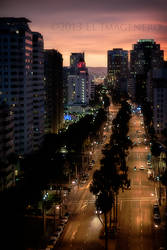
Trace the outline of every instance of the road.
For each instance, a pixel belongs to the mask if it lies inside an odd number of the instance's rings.
[[[155,183],[149,180],[147,174],[147,155],[150,149],[145,140],[144,133],[143,120],[142,116],[133,114],[133,116],[130,122],[130,128],[129,135],[133,142],[136,142],[135,146],[129,151],[129,155],[127,159],[127,164],[129,168],[129,176],[131,180],[131,190],[120,191],[118,201],[118,222],[119,232],[115,240],[109,240],[109,250],[158,250],[161,245],[163,245],[162,231],[161,227],[155,228],[153,221],[153,211],[152,206],[157,200],[157,191]],[[99,236],[102,229],[102,225],[95,213],[94,196],[89,191],[89,185],[90,185],[94,169],[93,169],[90,175],[89,181],[84,185],[79,187],[75,186],[73,191],[66,202],[71,216],[60,241],[56,247],[56,249],[67,250],[97,250],[104,249],[104,240],[100,239]],[[98,170],[100,166],[101,152],[103,145],[97,145],[94,152],[95,166]],[[105,143],[108,142],[111,132],[106,133]],[[110,109],[111,115],[113,110],[115,115],[117,111],[112,105]],[[146,168],[143,170],[139,169],[142,164]],[[134,170],[134,166],[136,166],[136,171]],[[107,124],[110,126],[111,121]]]
[[[153,204],[157,202],[157,190],[156,186],[154,182],[149,180],[147,172],[148,169],[147,164],[147,155],[150,151],[144,136],[143,120],[142,116],[134,115],[130,122],[130,132],[129,134],[133,142],[137,142],[137,146],[134,147],[130,152],[127,160],[127,164],[129,168],[129,176],[131,180],[131,190],[119,194],[119,215],[118,215],[120,231],[118,237],[116,246],[116,250],[124,249],[131,250],[158,250],[163,244],[162,230],[161,226],[156,229],[153,220]],[[146,168],[143,170],[139,169],[142,164]],[[136,166],[137,170],[134,170],[134,166]],[[139,132],[135,132],[138,130]]]
[[[95,197],[91,194],[89,190],[89,186],[91,182],[93,173],[95,170],[100,168],[100,161],[102,157],[101,151],[103,147],[109,140],[111,134],[111,130],[112,120],[115,116],[119,108],[112,105],[111,104],[109,117],[107,124],[104,129],[104,144],[96,145],[94,149],[93,158],[95,161],[95,165],[90,174],[89,181],[85,185],[81,186],[76,186],[72,188],[75,189],[71,193],[66,202],[68,207],[68,210],[70,214],[70,218],[68,224],[67,224],[61,239],[56,248],[57,249],[68,250],[72,249],[73,250],[82,250],[95,249],[97,250],[104,249],[104,240],[99,239],[99,235],[103,227],[96,214],[95,213]]]

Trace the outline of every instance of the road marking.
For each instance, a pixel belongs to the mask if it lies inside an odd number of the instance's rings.
[[[122,209],[122,199],[120,202],[120,212]]]
[[[88,203],[86,201],[85,204],[82,205],[81,210],[83,210],[86,206],[87,208]]]
[[[142,201],[140,202],[144,201],[142,202],[149,201],[155,201],[156,200],[155,197],[150,196],[152,197],[149,196],[147,197],[143,197],[142,199],[142,197],[139,199],[134,198],[136,197],[132,198],[134,197],[130,198],[119,198],[118,201]]]
[[[95,199],[91,199],[93,200],[75,200],[71,201],[72,204],[79,204],[83,201],[83,203],[95,203]]]
[[[75,237],[76,233],[76,231],[72,233],[71,239],[72,241]]]

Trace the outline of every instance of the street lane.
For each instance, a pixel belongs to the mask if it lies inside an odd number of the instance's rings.
[[[148,179],[147,169],[148,171],[147,160],[147,156],[150,151],[148,144],[145,140],[144,134],[143,121],[142,117],[134,115],[133,116],[130,122],[130,128],[129,135],[133,142],[140,140],[140,142],[136,146],[129,150],[129,155],[127,158],[127,164],[129,168],[129,177],[131,180],[131,189],[129,190],[120,191],[118,199],[118,231],[116,239],[109,240],[109,250],[158,250],[163,241],[161,231],[162,231],[161,227],[157,228],[154,227],[153,218],[153,205],[157,200],[157,191],[155,183]],[[101,167],[100,166],[100,160],[102,156],[101,151],[103,145],[97,145],[94,153],[95,163],[96,161],[95,167],[91,172],[89,180],[86,184],[78,187],[76,186],[69,196],[68,207],[68,211],[70,211],[71,216],[60,241],[56,247],[56,249],[67,250],[90,250],[88,249],[97,250],[104,249],[104,240],[100,239],[99,236],[102,229],[102,225],[95,213],[94,197],[89,191],[89,187],[94,169]],[[105,143],[109,141],[110,131],[106,133]],[[143,165],[145,169],[140,171],[140,165]],[[139,134],[136,130],[142,131]],[[136,171],[134,170],[134,166],[136,166]]]
[[[67,209],[70,214],[70,218],[68,224],[67,224],[60,241],[59,241],[55,249],[68,250],[99,250],[104,249],[104,241],[99,238],[100,233],[103,227],[96,214],[95,213],[95,197],[91,194],[89,190],[89,186],[91,182],[93,173],[95,170],[100,168],[100,161],[102,157],[101,151],[105,144],[109,142],[111,131],[112,120],[115,116],[119,108],[111,105],[109,109],[109,114],[106,129],[104,129],[104,135],[103,144],[96,145],[93,154],[93,158],[91,158],[95,160],[95,165],[91,171],[90,170],[90,175],[89,179],[86,184],[73,187],[73,190],[70,195],[66,201]]]
[[[148,144],[145,144],[144,136],[143,120],[141,116],[134,115],[130,122],[130,127],[129,136],[133,142],[140,142],[134,148],[129,151],[129,155],[127,159],[127,164],[129,168],[129,176],[131,180],[131,189],[119,194],[119,213],[118,217],[120,230],[117,239],[116,250],[126,249],[127,250],[152,250],[159,249],[160,244],[159,241],[159,234],[161,228],[155,229],[153,221],[153,205],[157,200],[157,193],[156,188],[154,182],[149,180],[147,172],[148,171],[147,162],[147,156],[150,151]],[[140,171],[140,165],[143,165],[145,169]],[[134,170],[134,166],[136,166],[136,171]],[[139,133],[136,131],[142,131]]]

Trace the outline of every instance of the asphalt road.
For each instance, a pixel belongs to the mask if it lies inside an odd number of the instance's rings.
[[[156,186],[154,182],[149,180],[147,172],[148,171],[147,160],[147,156],[150,151],[149,147],[146,143],[144,139],[144,129],[142,125],[143,119],[142,117],[134,115],[130,122],[130,136],[133,141],[137,142],[141,142],[131,150],[128,157],[127,164],[129,168],[129,176],[131,180],[131,190],[119,194],[119,215],[118,215],[120,231],[119,232],[116,246],[116,250],[126,249],[127,250],[158,250],[163,244],[162,230],[161,226],[155,229],[153,218],[153,204],[157,202],[157,190]],[[140,165],[143,165],[145,169],[140,171]],[[136,166],[136,171],[134,170],[134,166]],[[139,132],[135,132],[138,130]]]
[[[104,145],[104,144],[108,143],[111,134],[111,130],[112,120],[115,116],[119,108],[112,105],[110,108],[110,113],[108,121],[108,125],[104,129],[104,140],[103,138],[104,143],[99,145],[95,146],[92,158],[95,160],[95,167],[91,170],[89,179],[86,184],[78,187],[77,185],[73,187],[73,191],[71,193],[66,202],[70,216],[69,221],[64,231],[61,239],[59,243],[57,244],[56,249],[69,250],[71,249],[76,250],[88,250],[88,249],[92,250],[94,249],[98,250],[104,249],[104,241],[99,238],[100,233],[103,227],[103,226],[95,213],[95,197],[90,193],[89,188],[94,170],[100,168],[100,160],[102,157],[101,151]]]
[[[147,174],[147,155],[149,152],[149,146],[145,144],[144,129],[142,123],[142,117],[134,115],[130,122],[130,128],[129,135],[133,142],[136,142],[136,146],[129,151],[129,155],[127,159],[127,164],[129,168],[129,176],[131,180],[131,190],[120,191],[118,199],[118,225],[119,231],[115,240],[109,240],[109,250],[158,250],[161,245],[163,240],[161,232],[161,227],[157,228],[154,227],[152,206],[157,201],[157,192],[155,183],[149,180]],[[104,249],[104,240],[100,239],[99,236],[103,226],[95,213],[94,196],[89,191],[89,187],[94,169],[91,171],[89,181],[82,186],[74,186],[71,193],[66,202],[70,216],[69,222],[68,222],[61,238],[56,247],[56,249],[67,250],[97,250]],[[104,145],[97,145],[94,151],[95,168],[100,168],[101,150]],[[112,116],[116,113],[117,109],[110,107],[110,111]],[[105,144],[109,139],[111,132],[106,133]],[[146,168],[143,170],[139,169],[142,164]],[[138,167],[136,171],[134,170],[134,166]],[[111,120],[108,125],[110,127]]]

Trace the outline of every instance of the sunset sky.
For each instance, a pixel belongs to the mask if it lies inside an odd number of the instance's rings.
[[[111,50],[114,48],[122,48],[128,50],[132,49],[132,44],[136,43],[138,39],[143,39],[148,38],[153,39],[160,44],[165,53],[165,59],[167,59],[167,1],[165,0],[111,0],[86,0],[82,1],[76,0],[30,0],[26,1],[22,0],[1,0],[0,13],[0,17],[25,17],[31,20],[30,27],[33,31],[38,31],[44,36],[44,47],[47,49],[56,49],[63,54],[64,66],[69,66],[69,57],[71,52],[85,52],[85,55],[87,66],[107,66],[107,50]]]

